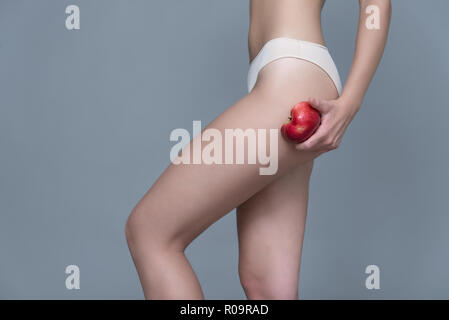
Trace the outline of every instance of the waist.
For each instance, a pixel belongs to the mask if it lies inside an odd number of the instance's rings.
[[[248,34],[248,45],[250,62],[270,39],[280,38],[292,38],[319,44],[324,46],[325,45],[322,33],[321,24],[321,11],[324,1],[316,0],[312,1],[300,0],[278,0],[274,1],[270,0],[251,0],[250,5],[250,22]]]

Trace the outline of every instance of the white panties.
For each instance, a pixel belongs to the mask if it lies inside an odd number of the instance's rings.
[[[328,50],[325,46],[316,43],[290,38],[283,37],[270,40],[268,40],[251,63],[249,69],[247,83],[248,81],[248,92],[251,91],[256,83],[259,72],[263,67],[273,61],[281,58],[292,57],[309,61],[317,65],[323,69],[333,81],[334,84],[339,94],[341,95],[342,87],[338,71],[334,62]]]

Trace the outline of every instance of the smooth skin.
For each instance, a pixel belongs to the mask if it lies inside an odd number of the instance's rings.
[[[332,81],[323,70],[309,62],[293,58],[278,59],[264,67],[253,90],[221,114],[203,129],[214,128],[220,130],[224,137],[224,130],[233,128],[278,129],[288,116],[291,106],[299,101],[308,100],[322,113],[322,124],[312,138],[297,146],[278,136],[278,169],[275,175],[259,175],[259,164],[211,164],[170,164],[131,212],[126,225],[126,235],[130,251],[138,273],[146,299],[205,299],[197,278],[184,253],[187,246],[208,227],[236,207],[239,247],[239,274],[242,285],[248,299],[297,299],[301,252],[306,218],[309,182],[314,159],[322,153],[337,148],[347,127],[359,109],[367,88],[380,60],[386,41],[391,9],[390,0],[361,0],[360,5],[360,20],[354,61],[347,81],[340,98]],[[276,37],[291,37],[324,44],[321,33],[320,16],[323,0],[251,0],[250,14],[249,47],[250,60],[254,57],[266,41]],[[380,30],[368,30],[364,27],[365,7],[370,4],[379,5],[381,18]]]

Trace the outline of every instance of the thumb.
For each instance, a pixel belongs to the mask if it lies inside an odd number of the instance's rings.
[[[331,108],[331,104],[326,100],[322,100],[317,98],[311,97],[310,98],[309,96],[308,101],[311,106],[319,111],[323,114],[329,112]]]

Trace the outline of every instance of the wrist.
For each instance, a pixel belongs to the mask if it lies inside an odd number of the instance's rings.
[[[343,92],[338,99],[346,108],[350,109],[355,113],[360,109],[363,99],[363,97],[355,96],[356,95],[345,94],[345,92]]]

